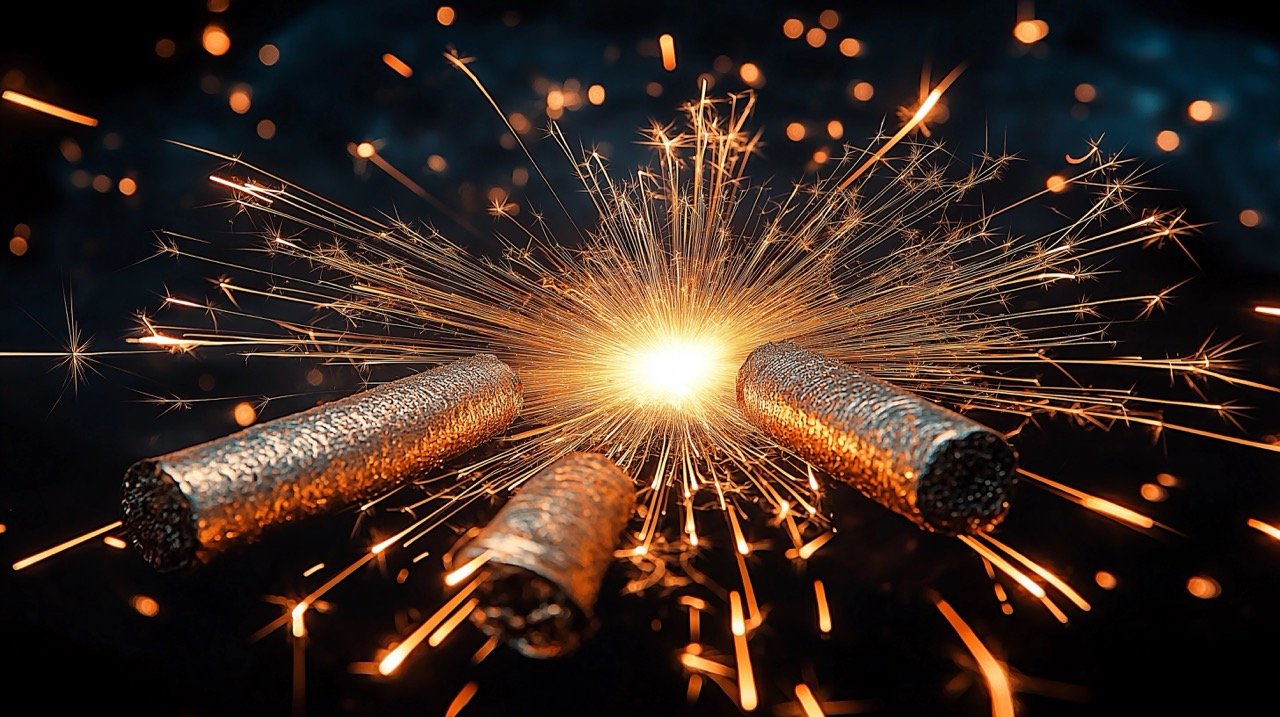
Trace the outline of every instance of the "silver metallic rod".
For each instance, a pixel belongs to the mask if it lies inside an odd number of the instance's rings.
[[[291,415],[257,425],[232,435],[134,464],[125,475],[122,500],[123,520],[133,545],[156,569],[171,570],[205,562],[229,548],[256,540],[268,528],[331,512],[380,493],[482,443],[511,424],[522,407],[522,387],[514,371],[492,355],[479,354]]]
[[[737,402],[745,418],[779,443],[839,480],[852,485],[868,497],[930,531],[951,534],[969,534],[991,531],[1005,516],[1016,477],[1016,451],[997,433],[963,416],[789,342],[770,343],[753,350],[740,369],[737,380]]]
[[[480,601],[472,619],[487,634],[503,636],[509,644],[527,656],[541,658],[560,656],[573,650],[590,630],[595,601],[622,531],[634,511],[635,489],[632,479],[607,457],[598,454],[570,453],[528,479],[485,528],[455,551],[453,561],[456,566],[488,553],[484,576],[477,591]]]

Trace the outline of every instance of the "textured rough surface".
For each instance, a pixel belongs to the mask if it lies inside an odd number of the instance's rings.
[[[552,658],[573,650],[590,624],[594,603],[621,533],[634,510],[635,490],[632,479],[608,458],[597,454],[571,453],[531,477],[484,528],[454,554],[458,565],[487,551],[491,554],[483,584],[479,588],[481,603],[472,618],[486,633],[502,635],[511,645],[529,657]]]
[[[491,355],[480,354],[270,422],[212,441],[134,464],[125,475],[122,504],[123,519],[133,543],[146,560],[159,569],[170,570],[205,561],[233,545],[254,541],[267,528],[338,509],[372,496],[481,443],[510,425],[522,407],[522,388],[513,370]]]
[[[1009,507],[1009,496],[1016,479],[1016,454],[1002,436],[969,419],[841,364],[785,342],[763,345],[751,353],[739,371],[737,382],[738,405],[747,419],[784,446],[888,508],[904,516],[926,530],[950,534],[966,534],[989,531],[1002,520]]]

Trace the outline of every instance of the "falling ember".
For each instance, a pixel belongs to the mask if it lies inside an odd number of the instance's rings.
[[[763,76],[758,66],[752,62],[742,63],[739,69],[739,75],[743,82],[752,87],[759,87],[762,83]]]
[[[312,566],[303,572],[302,574],[303,578],[308,577],[325,568],[325,563],[321,562]]]
[[[137,190],[137,184],[135,180],[128,177],[126,177],[119,180],[117,187],[120,193],[125,196],[133,196]]]
[[[456,18],[456,11],[450,6],[441,6],[437,9],[436,16],[437,22],[443,26],[449,26],[453,24]]]
[[[797,142],[803,140],[806,134],[805,126],[799,122],[792,122],[787,125],[785,130],[787,138]]]
[[[386,53],[382,55],[382,60],[388,67],[401,76],[405,78],[410,78],[413,74],[413,69],[409,65],[392,53]]]
[[[1017,22],[1013,30],[1014,37],[1020,42],[1027,45],[1031,45],[1044,39],[1049,34],[1049,26],[1044,20],[1036,19],[1028,19]]]
[[[1095,575],[1095,583],[1101,588],[1105,590],[1113,590],[1118,584],[1117,578],[1111,573],[1106,571],[1098,571]]]
[[[868,101],[874,96],[874,87],[870,82],[864,81],[859,81],[852,85],[850,92],[856,100],[864,102]]]
[[[783,34],[789,39],[799,39],[804,33],[804,24],[798,19],[794,18],[790,18],[783,22],[782,30]]]
[[[745,711],[752,711],[758,706],[758,697],[751,664],[744,622],[741,597],[737,591],[731,591],[729,596],[731,627],[734,643],[740,701],[741,708]]]
[[[1273,524],[1267,523],[1251,517],[1247,522],[1248,527],[1253,528],[1273,539],[1280,540],[1280,528]]]
[[[818,624],[819,631],[824,634],[829,634],[832,630],[832,623],[829,605],[824,584],[821,580],[814,580],[814,588],[817,606]]]
[[[1240,212],[1238,216],[1238,220],[1241,225],[1247,228],[1257,227],[1261,220],[1261,216],[1258,211],[1251,209],[1245,209]]]
[[[1047,178],[1046,183],[1046,187],[1050,192],[1059,193],[1065,191],[1068,185],[1065,177],[1056,173]]]
[[[232,412],[233,418],[236,424],[241,427],[247,427],[254,423],[257,417],[257,413],[253,405],[248,402],[241,402],[236,404]]]
[[[109,547],[114,549],[121,550],[127,548],[127,543],[119,537],[112,535],[108,535],[103,538],[103,543]]]
[[[29,243],[27,239],[21,236],[12,236],[8,243],[8,248],[10,253],[17,257],[21,257],[27,253],[29,249]]]
[[[982,642],[978,636],[948,603],[940,599],[936,599],[935,604],[944,617],[959,636],[975,660],[986,682],[991,699],[993,717],[1015,717],[1015,711],[1012,690],[1008,674],[1004,666]]]
[[[1161,150],[1165,152],[1174,152],[1179,146],[1181,141],[1177,131],[1166,129],[1158,132],[1155,139],[1156,146]]]
[[[854,38],[844,38],[839,44],[839,49],[842,55],[846,57],[855,57],[862,53],[862,43],[858,40]]]
[[[820,704],[807,684],[803,683],[799,683],[794,687],[794,692],[803,712],[804,717],[823,717],[824,714]]]
[[[154,617],[159,614],[160,607],[158,602],[154,599],[145,595],[135,595],[130,600],[130,605],[136,612],[145,617]]]
[[[675,43],[674,38],[671,34],[664,34],[659,37],[659,45],[661,53],[663,68],[667,71],[674,71],[676,67]]]
[[[1197,122],[1206,122],[1214,118],[1215,110],[1214,106],[1211,102],[1201,99],[1192,102],[1188,105],[1187,112],[1189,118]]]
[[[445,717],[456,717],[467,706],[478,690],[478,683],[473,681],[467,683],[452,700],[445,712]]]
[[[827,38],[827,34],[825,30],[819,27],[813,27],[808,30],[805,35],[806,43],[813,48],[820,48],[825,45]]]
[[[95,128],[98,124],[98,120],[89,116],[74,112],[58,106],[26,95],[12,90],[6,90],[0,95],[0,99],[40,112],[75,123]]]
[[[1194,576],[1187,581],[1186,588],[1188,593],[1197,598],[1206,600],[1218,597],[1221,593],[1221,585],[1215,580],[1207,576]]]
[[[202,46],[208,53],[214,56],[221,56],[226,54],[230,50],[231,41],[225,30],[221,27],[215,24],[210,24],[203,29],[202,36]]]

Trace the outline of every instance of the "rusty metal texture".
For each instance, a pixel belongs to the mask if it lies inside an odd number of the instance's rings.
[[[508,643],[527,656],[541,658],[555,657],[572,651],[590,629],[595,601],[622,531],[634,511],[635,489],[632,479],[609,459],[599,454],[569,453],[527,480],[501,510],[482,530],[455,552],[454,561],[457,565],[488,552],[484,576],[477,592],[481,601],[472,618],[484,632],[503,636]]]
[[[136,463],[125,474],[122,503],[123,519],[134,547],[157,569],[172,570],[202,563],[233,546],[253,541],[270,528],[341,508],[380,493],[483,442],[510,425],[522,407],[522,387],[514,371],[492,355],[479,354],[291,415],[257,425],[229,436]]]
[[[961,415],[786,341],[757,347],[744,362],[737,377],[737,402],[745,418],[786,448],[926,530],[948,534],[970,534],[990,531],[1005,517],[1016,476],[1016,453],[1001,435]]]

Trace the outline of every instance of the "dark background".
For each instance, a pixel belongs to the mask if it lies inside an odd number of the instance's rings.
[[[788,16],[814,24],[823,4],[695,3],[461,5],[454,25],[441,28],[425,3],[252,3],[241,0],[215,15],[203,3],[103,4],[73,11],[52,2],[25,6],[23,23],[6,21],[0,56],[5,85],[100,118],[93,130],[0,103],[0,233],[21,222],[31,226],[30,250],[21,257],[0,250],[0,350],[56,350],[65,343],[64,296],[96,349],[116,349],[166,288],[203,296],[208,269],[164,259],[147,262],[159,227],[225,240],[231,216],[204,178],[218,164],[161,141],[173,138],[236,154],[358,209],[421,217],[484,252],[495,224],[481,210],[485,188],[506,185],[524,157],[501,146],[502,128],[473,88],[439,56],[449,46],[478,58],[473,66],[505,109],[539,117],[538,77],[605,84],[607,102],[565,114],[564,132],[586,144],[605,143],[619,172],[646,161],[635,130],[651,118],[667,121],[721,54],[735,61],[711,91],[738,91],[737,63],[755,61],[765,73],[756,123],[768,144],[752,175],[783,187],[802,176],[827,119],[841,119],[848,141],[865,137],[915,95],[922,65],[940,73],[965,60],[970,67],[947,97],[950,121],[935,128],[959,156],[1002,145],[1024,158],[992,196],[1007,199],[1037,189],[1093,136],[1153,167],[1143,204],[1185,207],[1190,221],[1209,224],[1191,244],[1199,270],[1176,250],[1147,251],[1122,260],[1110,282],[1192,279],[1165,317],[1119,330],[1133,354],[1186,353],[1210,335],[1256,344],[1244,354],[1250,376],[1277,384],[1277,323],[1252,314],[1254,303],[1279,301],[1280,141],[1277,24],[1249,3],[1045,3],[1036,8],[1051,34],[1030,50],[1013,41],[1014,2],[856,4],[822,49],[784,38],[779,28]],[[975,558],[950,541],[924,534],[854,495],[833,496],[840,536],[798,577],[778,555],[764,551],[752,568],[770,619],[752,643],[764,712],[785,701],[802,678],[831,700],[859,699],[886,713],[987,713],[987,693],[973,683],[965,651],[928,599],[932,589],[947,598],[1021,678],[1019,698],[1028,715],[1121,710],[1180,711],[1271,698],[1277,667],[1277,544],[1244,526],[1247,517],[1280,521],[1275,457],[1177,434],[1157,442],[1140,430],[1084,431],[1054,422],[1024,435],[1019,448],[1029,469],[1139,508],[1186,536],[1141,536],[1026,487],[1001,536],[1055,566],[1094,601],[1094,610],[1061,627],[1029,600],[1003,618]],[[133,556],[95,543],[0,581],[0,633],[8,663],[0,681],[11,704],[30,696],[51,708],[120,705],[145,713],[283,713],[290,705],[290,647],[279,634],[250,646],[245,637],[280,612],[263,594],[298,595],[316,584],[299,576],[308,565],[349,561],[367,540],[346,515],[309,525],[193,575],[157,576]],[[336,367],[312,390],[298,365],[206,355],[106,358],[77,393],[53,359],[0,359],[0,556],[11,561],[114,518],[119,476],[132,460],[231,432],[231,399],[165,414],[142,394],[251,398],[306,392],[266,406],[268,418],[353,389],[359,378]],[[465,628],[439,651],[417,657],[391,682],[349,673],[348,664],[362,661],[441,600],[433,561],[425,561],[403,586],[390,579],[402,565],[362,573],[333,595],[334,611],[310,618],[307,704],[312,714],[439,713],[467,680],[479,681],[470,713],[722,713],[735,709],[714,686],[690,709],[675,654],[687,637],[684,613],[663,597],[625,598],[606,587],[598,638],[567,661],[538,664],[501,650],[477,669],[466,661],[481,639]],[[383,140],[382,154],[479,228],[476,238],[384,175],[351,160],[347,144]],[[1247,434],[1280,434],[1274,398],[1238,393]],[[814,636],[811,580],[816,574],[829,585],[837,628],[827,641]],[[75,187],[74,171],[137,179],[135,196]],[[213,20],[229,30],[232,51],[215,59],[200,49],[200,29]],[[1147,504],[1137,490],[1161,471],[1180,478],[1166,502]],[[680,67],[666,74],[649,48],[662,31],[675,34]],[[1197,97],[1216,102],[1224,116],[1200,126],[1187,119],[1186,104]],[[571,181],[554,148],[544,141],[533,150],[561,188]],[[1211,575],[1223,588],[1216,600],[1196,600],[1184,587],[1191,575]],[[227,108],[227,89],[242,81],[253,86],[253,107],[242,117]],[[390,72],[378,58],[390,50],[416,68],[408,81]],[[144,618],[128,606],[135,593],[158,599],[160,615]],[[1158,152],[1153,136],[1166,127],[1181,134],[1177,152]],[[1080,81],[1095,84],[1099,98],[1081,110],[1071,94]],[[844,59],[834,46],[846,34],[865,43],[862,56]],[[793,144],[782,135],[788,121],[809,122],[809,140]],[[857,79],[875,83],[872,101],[854,102],[847,89]],[[268,41],[280,47],[280,63],[264,68],[256,50]],[[1118,575],[1118,589],[1106,593],[1092,583],[1098,569]],[[176,41],[175,57],[159,59],[152,48],[160,37]],[[1013,230],[1030,234],[1051,218],[1032,214]],[[72,164],[58,150],[69,137],[84,155]],[[532,181],[524,206],[551,206]],[[265,117],[279,128],[268,142],[253,129]],[[449,160],[444,174],[424,169],[431,153]],[[1236,220],[1245,207],[1263,216],[1255,229]],[[444,530],[429,548],[438,555],[453,539]],[[644,92],[651,80],[665,87],[657,99]]]

